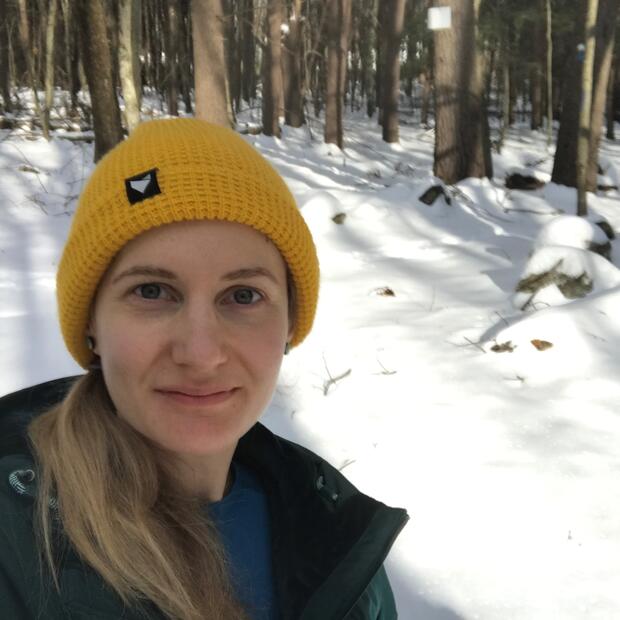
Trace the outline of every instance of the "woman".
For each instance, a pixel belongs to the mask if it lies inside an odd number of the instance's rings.
[[[303,340],[311,328],[318,296],[318,263],[312,238],[283,180],[255,150],[231,130],[191,119],[147,122],[100,161],[82,193],[58,271],[57,292],[61,329],[69,352],[88,372],[74,381],[51,382],[1,399],[5,441],[0,457],[0,617],[13,620],[41,618],[125,618],[334,620],[397,617],[392,594],[382,564],[392,543],[408,517],[403,510],[389,508],[357,491],[342,475],[312,453],[271,433],[257,421],[273,394],[283,354]],[[26,440],[12,421],[30,419]]]

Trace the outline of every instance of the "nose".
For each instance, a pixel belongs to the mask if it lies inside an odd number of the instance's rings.
[[[171,330],[172,342],[172,360],[179,365],[189,367],[194,370],[207,372],[215,369],[225,363],[228,358],[225,329],[214,310],[201,304],[194,307],[188,306],[175,317],[175,323]]]

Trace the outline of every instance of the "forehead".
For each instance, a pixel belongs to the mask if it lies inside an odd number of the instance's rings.
[[[200,221],[180,222],[169,224],[148,230],[127,243],[118,253],[108,269],[109,273],[125,267],[128,263],[141,262],[171,263],[181,265],[186,264],[195,266],[208,264],[212,269],[221,266],[227,268],[234,264],[246,267],[245,263],[261,264],[277,270],[285,269],[284,260],[275,246],[267,236],[246,225],[226,221],[202,220]]]

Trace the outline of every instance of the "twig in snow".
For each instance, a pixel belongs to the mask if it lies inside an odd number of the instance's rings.
[[[327,365],[325,358],[323,357],[324,365],[329,378],[328,380],[324,382],[323,387],[323,394],[326,396],[328,392],[332,385],[336,384],[337,382],[351,374],[352,370],[349,369],[340,375],[336,376],[337,377],[332,377]]]
[[[485,349],[480,345],[480,342],[475,342],[471,340],[467,337],[464,337],[464,338],[469,344],[470,345],[474,346],[486,354],[487,353]]]

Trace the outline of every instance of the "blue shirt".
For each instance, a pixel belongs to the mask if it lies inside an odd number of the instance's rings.
[[[233,467],[234,481],[229,493],[221,500],[208,505],[208,511],[219,532],[230,563],[232,581],[239,600],[246,609],[253,620],[278,620],[272,569],[271,538],[270,519],[265,492],[257,476],[250,470],[234,462]]]

